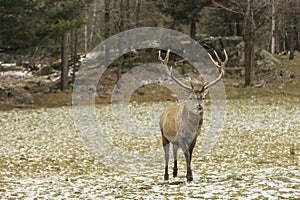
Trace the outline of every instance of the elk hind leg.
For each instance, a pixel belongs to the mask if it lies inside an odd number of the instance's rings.
[[[169,142],[162,134],[162,139],[163,147],[165,155],[165,169],[164,180],[169,180],[168,170],[169,154]]]
[[[177,154],[179,146],[177,144],[173,144],[173,155],[174,161],[173,176],[174,178],[177,177],[178,172],[177,163]]]

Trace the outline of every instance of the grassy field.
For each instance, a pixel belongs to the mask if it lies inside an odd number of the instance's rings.
[[[179,178],[173,179],[167,182],[163,181],[164,162],[160,134],[158,126],[158,117],[163,109],[173,103],[146,103],[129,105],[129,117],[134,123],[121,127],[116,124],[110,105],[101,105],[96,107],[98,122],[101,128],[98,135],[93,135],[95,141],[102,141],[103,137],[108,141],[112,148],[102,143],[93,144],[85,141],[76,128],[69,107],[0,111],[0,196],[4,199],[163,199],[222,199],[226,198],[253,199],[273,198],[290,199],[300,199],[300,167],[300,98],[288,96],[279,99],[271,97],[259,98],[233,99],[227,101],[227,114],[226,121],[215,146],[207,155],[201,154],[202,142],[200,137],[194,152],[192,164],[195,180],[191,183],[185,183],[185,163],[182,152],[179,156]],[[202,133],[207,134],[213,120],[209,119],[210,105],[207,104],[207,117],[204,123]]]
[[[296,53],[296,60],[290,61],[285,57],[281,58],[283,65],[281,70],[289,71],[293,75],[292,79],[268,81],[266,86],[261,88],[247,88],[233,86],[244,83],[241,78],[225,77],[227,100],[226,119],[215,145],[208,154],[201,154],[205,143],[204,138],[208,135],[214,119],[210,118],[211,105],[208,100],[203,130],[194,152],[192,166],[195,180],[191,183],[185,183],[185,161],[181,152],[179,163],[179,178],[163,181],[164,163],[158,120],[160,113],[167,107],[174,104],[165,100],[174,100],[170,92],[159,87],[144,87],[135,92],[131,100],[136,103],[127,105],[125,121],[115,119],[124,107],[110,107],[116,105],[102,104],[110,102],[109,95],[99,96],[95,101],[100,104],[96,105],[97,120],[100,130],[94,134],[83,135],[76,129],[77,125],[72,117],[71,92],[34,93],[35,105],[23,105],[12,99],[0,106],[0,197],[4,199],[163,199],[227,199],[231,198],[248,199],[300,199],[300,193],[300,131],[300,56]],[[37,83],[20,77],[17,82]],[[12,94],[16,96],[24,91],[21,87]],[[38,90],[32,85],[28,86],[34,90]]]

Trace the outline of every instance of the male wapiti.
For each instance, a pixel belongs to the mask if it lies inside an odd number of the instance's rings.
[[[190,92],[190,101],[168,108],[163,112],[160,118],[160,128],[162,136],[162,142],[165,155],[165,168],[164,181],[169,179],[168,171],[169,151],[169,143],[173,143],[173,155],[174,159],[173,178],[177,177],[177,152],[180,147],[184,153],[186,163],[187,171],[186,175],[187,181],[192,181],[193,179],[191,164],[193,150],[196,143],[197,137],[200,133],[201,126],[203,122],[203,100],[204,100],[209,88],[222,80],[225,72],[224,68],[228,61],[228,56],[224,48],[225,61],[222,62],[215,50],[214,52],[218,61],[215,61],[210,54],[208,54],[214,64],[218,69],[220,74],[215,80],[209,83],[205,83],[200,86],[197,82],[192,81],[192,79],[189,79],[190,86],[183,83],[174,76],[172,72],[172,67],[168,68],[167,64],[169,59],[170,50],[167,51],[165,59],[162,59],[160,50],[159,53],[158,58],[161,64],[165,66],[167,74],[181,87]]]

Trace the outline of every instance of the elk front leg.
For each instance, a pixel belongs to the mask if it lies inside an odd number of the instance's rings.
[[[194,147],[195,147],[196,141],[197,138],[195,138],[192,142],[190,146],[189,145],[190,158],[190,162],[192,159],[192,155]]]
[[[188,149],[188,151],[187,149],[185,155],[187,166],[187,181],[192,181],[193,179],[191,167],[191,163],[193,150],[195,146],[196,140],[198,138],[195,138],[190,145]],[[190,153],[187,153],[188,152]]]
[[[191,167],[191,155],[189,149],[187,149],[184,153],[186,161],[187,172],[186,177],[188,182],[192,181],[193,179]]]
[[[163,136],[162,135],[162,140],[165,156],[165,169],[164,180],[169,180],[168,169],[169,153],[169,141]]]
[[[179,146],[175,144],[173,144],[173,153],[174,161],[173,176],[174,178],[177,177],[178,172],[177,163],[177,154]]]

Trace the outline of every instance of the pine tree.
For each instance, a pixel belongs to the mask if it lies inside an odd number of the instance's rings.
[[[36,45],[40,42],[41,37],[43,31],[39,23],[39,17],[38,17],[40,13],[38,8],[38,4],[36,1],[20,0],[0,0],[0,27],[1,25],[0,34],[0,52],[14,51],[23,50]]]
[[[21,50],[25,52],[34,47],[42,45],[51,41],[54,42],[61,37],[62,72],[61,83],[61,89],[66,90],[68,83],[68,74],[69,42],[68,40],[70,31],[78,28],[85,23],[85,19],[82,15],[89,4],[93,0],[43,0],[39,1],[19,0],[0,0],[0,19],[1,23],[0,40],[0,52],[12,51],[22,53]]]
[[[177,25],[182,24],[189,24],[190,28],[190,34],[191,38],[195,38],[196,32],[196,23],[199,22],[200,16],[200,12],[205,6],[209,6],[211,4],[211,0],[184,0],[186,1],[180,0],[165,0],[163,1],[159,1],[157,4],[158,9],[164,14],[171,17],[173,20],[171,24],[171,28],[175,28]]]
[[[61,84],[60,88],[63,92],[68,88],[68,73],[69,69],[68,65],[69,55],[70,54],[69,49],[70,49],[69,45],[70,31],[78,28],[85,23],[85,19],[82,15],[89,4],[93,0],[56,0],[54,1],[48,1],[46,4],[46,15],[45,22],[48,26],[49,35],[54,38],[61,37],[61,58],[62,62],[61,69],[62,70],[61,75]]]

